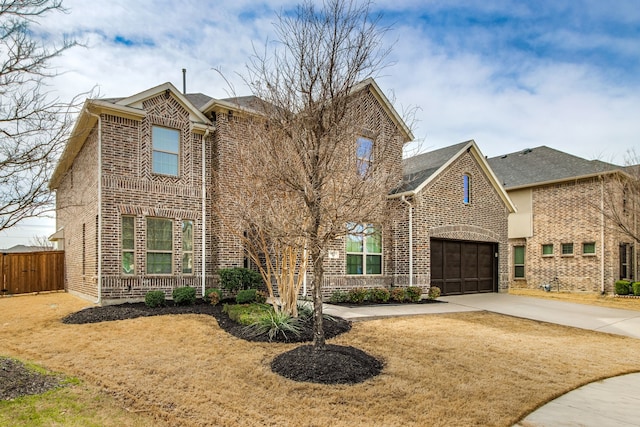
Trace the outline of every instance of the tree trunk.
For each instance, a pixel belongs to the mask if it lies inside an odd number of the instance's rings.
[[[313,263],[313,292],[314,314],[313,340],[314,350],[319,351],[325,350],[325,336],[323,326],[323,312],[322,289],[322,284],[324,272],[324,259],[319,249],[313,249],[311,256]]]

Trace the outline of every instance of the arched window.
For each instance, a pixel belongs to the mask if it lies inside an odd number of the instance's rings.
[[[463,178],[463,203],[466,204],[470,204],[471,200],[471,179],[470,175],[464,173]]]

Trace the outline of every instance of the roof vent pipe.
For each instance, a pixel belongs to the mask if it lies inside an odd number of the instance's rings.
[[[184,68],[182,69],[183,79],[183,94],[186,95],[186,69]]]

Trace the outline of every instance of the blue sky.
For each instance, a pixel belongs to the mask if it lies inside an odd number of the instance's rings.
[[[436,149],[474,138],[485,155],[490,157],[541,145],[545,145],[589,159],[597,158],[623,164],[627,150],[639,146],[640,133],[640,9],[636,0],[594,1],[567,0],[511,1],[436,1],[388,0],[375,2],[373,11],[383,13],[383,24],[393,26],[386,39],[393,48],[389,59],[394,64],[377,75],[377,81],[400,113],[417,106],[414,129],[417,141],[408,147],[407,154]],[[223,1],[63,0],[70,13],[49,15],[32,30],[50,41],[72,36],[86,46],[72,49],[56,60],[55,67],[62,74],[52,82],[52,89],[65,99],[96,87],[103,97],[127,96],[168,81],[182,88],[182,67],[187,69],[187,92],[201,92],[214,97],[229,97],[232,91],[213,67],[224,73],[238,95],[249,94],[239,77],[254,48],[261,49],[268,38],[272,38],[276,12],[290,10],[298,2],[284,0],[255,2],[248,0]],[[31,236],[53,233],[55,224],[50,220],[37,222],[39,228],[25,228],[0,235],[0,248],[26,242]]]

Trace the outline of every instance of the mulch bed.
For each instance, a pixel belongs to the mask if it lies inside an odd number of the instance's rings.
[[[41,394],[50,390],[62,386],[63,379],[65,378],[59,375],[39,373],[26,367],[20,362],[13,359],[0,357],[0,401],[5,400],[12,400],[20,396]]]
[[[332,345],[327,344],[324,350],[317,350],[311,345],[302,346],[277,356],[272,363],[272,370],[285,377],[297,381],[327,384],[353,384],[362,382],[380,373],[383,366],[382,362],[360,350],[353,347]],[[199,300],[192,306],[176,306],[171,303],[163,307],[151,308],[142,303],[129,303],[85,309],[65,317],[62,321],[67,324],[81,324],[130,319],[140,317],[173,314],[203,314],[215,317],[221,329],[234,336],[248,341],[261,342],[309,342],[313,340],[313,318],[309,317],[304,324],[302,332],[299,336],[288,334],[284,336],[279,334],[271,340],[266,333],[258,335],[248,332],[246,327],[233,321],[222,310],[222,304],[214,306]],[[323,325],[326,340],[351,330],[351,323],[343,318],[333,316],[324,318]]]

